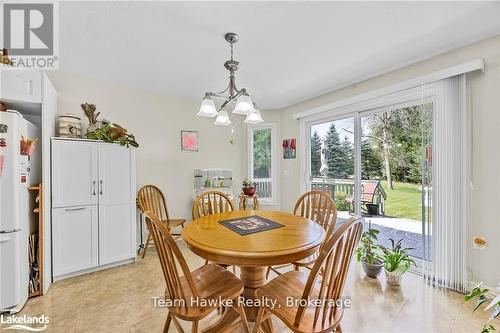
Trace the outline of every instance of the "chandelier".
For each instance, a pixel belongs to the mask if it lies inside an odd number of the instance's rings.
[[[263,122],[260,111],[257,108],[245,88],[237,89],[234,75],[238,68],[239,62],[233,59],[233,46],[239,39],[238,35],[234,33],[226,33],[225,39],[230,45],[230,60],[225,61],[224,66],[229,72],[229,84],[223,91],[215,93],[211,92],[207,92],[202,100],[198,116],[215,118],[214,125],[224,126],[228,126],[232,124],[228,111],[230,105],[235,105],[230,115],[239,115],[246,116],[244,123],[251,124],[258,124]],[[216,106],[215,100],[219,100],[220,107]]]

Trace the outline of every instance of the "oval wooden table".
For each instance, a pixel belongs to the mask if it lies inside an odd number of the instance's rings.
[[[323,228],[317,224],[305,218],[287,213],[274,211],[251,210],[222,213],[203,217],[193,221],[183,229],[182,236],[192,251],[203,258],[222,264],[235,265],[241,268],[241,279],[245,285],[243,295],[246,304],[256,297],[256,290],[265,284],[267,267],[295,262],[308,257],[317,251],[325,236]],[[253,215],[257,215],[284,225],[283,227],[247,235],[240,235],[217,222],[225,220]],[[254,322],[258,308],[254,307],[245,307],[248,320]]]

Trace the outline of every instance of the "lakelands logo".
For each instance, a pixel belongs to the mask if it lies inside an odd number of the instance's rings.
[[[16,69],[41,69],[46,70],[57,69],[58,65],[58,9],[57,2],[38,3],[20,3],[18,0],[15,4],[7,2],[2,4],[3,18],[3,45],[0,49],[5,48],[12,63],[8,65],[3,63],[2,67]]]
[[[9,325],[4,328],[9,330],[25,330],[33,332],[40,332],[46,330],[50,321],[48,316],[43,315],[35,317],[23,315],[24,316],[14,316],[16,315],[8,316],[0,315],[0,324]]]

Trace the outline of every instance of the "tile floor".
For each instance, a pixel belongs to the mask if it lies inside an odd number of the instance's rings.
[[[155,251],[152,247],[145,259],[139,259],[134,263],[57,282],[50,287],[48,295],[30,300],[20,314],[32,316],[45,314],[51,319],[46,332],[161,332],[166,314],[166,309],[153,307],[152,296],[161,296],[164,289],[164,281]],[[387,286],[383,275],[378,280],[365,277],[359,265],[355,264],[352,268],[347,282],[345,295],[350,296],[353,304],[351,309],[346,310],[343,320],[344,332],[464,332],[471,333],[478,332],[489,316],[481,310],[472,314],[473,304],[462,304],[460,294],[431,287],[425,284],[419,276],[410,273],[406,274],[400,288]],[[192,270],[203,264],[203,260],[188,250],[184,242],[180,241],[179,244]],[[274,319],[275,332],[289,332],[278,320]],[[207,323],[216,320],[216,313],[200,323],[202,329]],[[185,326],[186,333],[191,330],[188,322]],[[175,332],[175,328],[171,324],[170,332]]]

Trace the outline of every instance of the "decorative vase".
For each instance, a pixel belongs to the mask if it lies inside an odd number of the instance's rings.
[[[379,260],[375,260],[377,261],[373,264],[370,264],[365,262],[364,257],[361,261],[363,269],[366,275],[371,278],[377,278],[381,271],[383,266],[383,262]]]
[[[387,283],[390,285],[396,286],[400,286],[402,277],[405,272],[399,269],[393,270],[395,271],[390,272],[386,269],[384,269],[386,276]]]
[[[243,188],[243,193],[248,196],[254,196],[256,192],[256,188]]]

